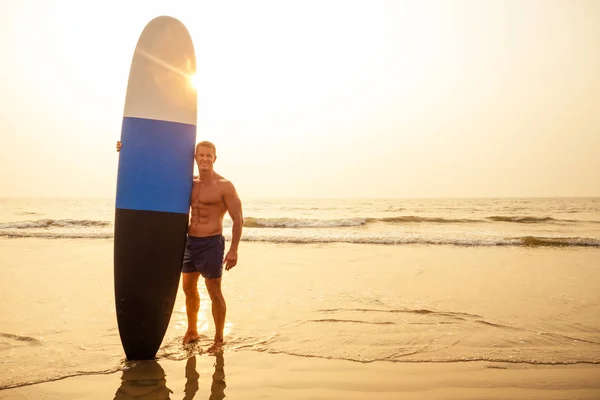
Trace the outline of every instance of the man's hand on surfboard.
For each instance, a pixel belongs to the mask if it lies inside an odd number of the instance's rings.
[[[237,256],[237,251],[231,250],[229,250],[224,259],[225,269],[226,271],[229,270],[234,267],[237,263],[238,255]]]
[[[117,141],[116,148],[117,152],[121,152],[120,151],[122,147],[122,143],[121,141]]]

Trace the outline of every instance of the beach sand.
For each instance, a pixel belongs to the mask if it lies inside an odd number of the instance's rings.
[[[207,399],[349,399],[491,399],[567,399],[600,399],[600,365],[585,365],[555,366],[481,362],[431,363],[422,364],[377,362],[365,364],[341,360],[309,359],[286,355],[234,352],[217,357],[202,355],[194,356],[185,361],[140,362],[125,373],[119,372],[106,375],[79,376],[41,384],[0,391],[0,398],[5,400],[30,399],[83,399],[88,400],[123,399]]]
[[[600,365],[598,361],[598,291],[597,250],[482,248],[443,246],[310,245],[243,243],[240,249],[240,265],[225,275],[224,290],[228,303],[227,347],[222,358],[181,351],[179,343],[185,329],[182,292],[178,298],[166,340],[156,362],[141,362],[123,369],[123,356],[116,327],[112,289],[112,240],[90,240],[0,239],[0,259],[5,273],[0,293],[3,318],[0,322],[1,378],[6,389],[0,391],[0,399],[222,399],[492,399],[600,399]],[[205,334],[204,349],[213,331],[206,300],[202,302],[200,331]],[[358,362],[382,357],[391,361]],[[496,361],[519,357],[519,362]],[[468,361],[469,357],[487,359]]]

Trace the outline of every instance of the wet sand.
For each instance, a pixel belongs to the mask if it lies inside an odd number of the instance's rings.
[[[140,362],[126,371],[103,375],[90,375],[73,377],[51,382],[0,391],[0,399],[8,400],[27,399],[83,399],[87,400],[126,399],[243,399],[442,399],[549,399],[600,399],[600,365],[559,365],[555,366],[480,362],[432,363],[397,363],[385,362],[363,363],[241,351],[218,356],[196,355],[182,361]]]
[[[598,361],[598,250],[592,249],[477,248],[442,246],[309,245],[242,243],[240,254],[244,262],[227,274],[223,287],[228,299],[227,338],[230,344],[221,359],[202,354],[188,355],[179,343],[185,330],[184,297],[179,293],[171,326],[157,360],[122,370],[123,353],[118,339],[112,289],[112,240],[90,240],[0,239],[0,261],[4,274],[0,289],[0,304],[3,315],[0,325],[0,381],[11,389],[0,390],[0,399],[189,399],[194,398],[299,399],[600,399],[600,365]],[[201,291],[200,331],[208,339],[213,333],[206,293]],[[377,359],[371,362],[352,361],[348,358]],[[519,357],[532,362],[508,362]]]

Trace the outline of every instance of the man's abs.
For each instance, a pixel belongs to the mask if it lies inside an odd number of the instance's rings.
[[[215,183],[204,184],[195,180],[192,192],[191,201],[191,215],[188,233],[190,236],[203,237],[222,234],[223,226],[223,219],[226,209],[219,189],[219,185]]]
[[[223,228],[222,223],[224,214],[221,207],[213,205],[205,205],[193,204],[190,222],[188,229],[188,233],[190,236],[201,237],[211,236],[215,235],[222,234]]]

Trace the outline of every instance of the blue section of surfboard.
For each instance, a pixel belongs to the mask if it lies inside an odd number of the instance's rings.
[[[192,181],[189,171],[193,169],[193,151],[195,142],[196,126],[189,124],[143,118],[125,117],[123,121],[121,140],[124,145],[120,159],[119,172],[117,187],[116,207],[123,209],[142,210],[163,212],[188,213]]]
[[[160,16],[149,22],[141,33],[132,59],[126,96],[121,134],[122,148],[119,155],[116,195],[114,255],[115,300],[119,333],[127,359],[154,359],[164,337],[172,312],[178,288],[187,229],[193,174],[197,110],[197,93],[191,82],[196,66],[194,47],[187,28],[177,19],[167,16]]]

